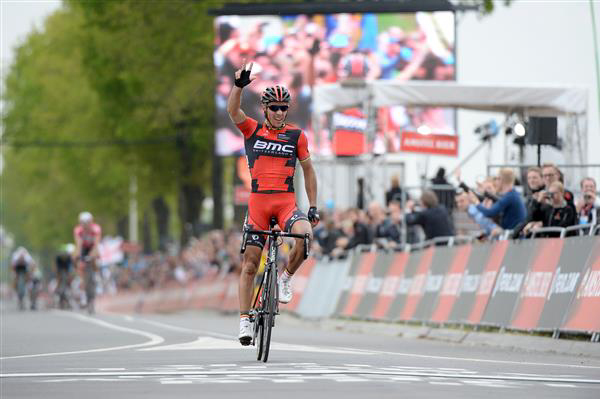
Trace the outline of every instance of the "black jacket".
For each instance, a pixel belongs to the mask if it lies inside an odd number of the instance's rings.
[[[367,225],[360,222],[354,222],[354,233],[353,237],[351,237],[349,242],[345,248],[347,250],[351,249],[357,246],[362,244],[367,245],[372,243],[372,233]]]
[[[444,206],[439,205],[433,208],[429,208],[422,211],[410,213],[405,216],[405,220],[408,225],[413,225],[418,224],[423,228],[427,240],[438,237],[449,236],[454,236],[454,231],[448,212]]]

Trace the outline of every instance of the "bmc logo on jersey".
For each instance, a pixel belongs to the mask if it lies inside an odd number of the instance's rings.
[[[276,153],[280,153],[293,154],[295,147],[292,145],[285,145],[277,143],[272,142],[268,142],[260,140],[257,140],[253,146],[254,150],[264,150],[268,152]]]

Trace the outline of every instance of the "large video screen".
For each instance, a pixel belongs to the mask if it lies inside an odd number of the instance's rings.
[[[290,91],[293,99],[287,119],[306,131],[311,151],[318,154],[353,155],[374,152],[379,153],[399,151],[399,136],[402,131],[423,131],[440,134],[455,134],[455,114],[452,110],[432,108],[385,107],[377,110],[375,129],[367,129],[367,117],[362,109],[357,108],[339,111],[326,116],[320,124],[323,128],[318,132],[312,131],[311,114],[311,92],[315,85],[351,79],[455,80],[454,17],[453,12],[417,12],[419,13],[343,14],[279,16],[220,16],[215,19],[215,45],[214,60],[218,78],[216,94],[217,116],[216,153],[223,156],[244,154],[243,138],[229,118],[226,111],[227,98],[232,86],[234,73],[245,61],[254,63],[253,74],[258,78],[243,91],[242,108],[247,115],[260,121],[264,119],[259,97],[266,87],[283,83]]]

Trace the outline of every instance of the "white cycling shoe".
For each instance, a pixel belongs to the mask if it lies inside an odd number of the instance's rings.
[[[253,337],[254,329],[254,323],[248,318],[240,318],[240,325],[239,340],[242,345],[246,346],[250,345]]]
[[[293,296],[291,284],[291,279],[287,279],[279,278],[278,285],[278,296],[279,302],[285,304],[289,303],[292,299]]]

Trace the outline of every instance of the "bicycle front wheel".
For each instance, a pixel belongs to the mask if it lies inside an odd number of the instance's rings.
[[[269,282],[268,277],[268,273],[266,270],[263,276],[263,281],[261,285],[262,289],[260,293],[260,297],[259,308],[258,306],[255,322],[255,339],[257,339],[257,360],[261,362],[264,351],[265,343],[265,323],[267,308],[267,295]]]
[[[276,266],[272,265],[268,274],[268,286],[266,298],[266,310],[267,312],[263,320],[265,336],[265,342],[263,358],[263,362],[267,362],[269,354],[272,329],[274,325],[277,302],[277,279]]]

